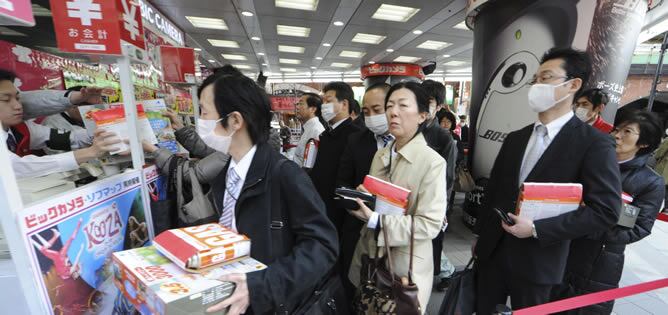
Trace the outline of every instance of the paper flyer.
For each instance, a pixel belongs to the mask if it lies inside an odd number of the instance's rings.
[[[64,195],[33,205],[18,213],[17,218],[26,242],[33,267],[34,276],[39,285],[44,298],[50,305],[51,314],[102,314],[123,313],[128,309],[121,309],[127,302],[117,299],[121,296],[112,281],[111,254],[116,251],[144,246],[149,238],[146,216],[142,201],[140,171],[134,171],[104,179]]]
[[[178,146],[170,120],[161,113],[167,110],[166,102],[162,99],[156,99],[154,100],[146,100],[141,102],[152,129],[157,139],[159,147],[167,149],[174,153],[178,153]]]

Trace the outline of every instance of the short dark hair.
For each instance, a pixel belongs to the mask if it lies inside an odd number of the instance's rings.
[[[454,128],[455,130],[457,124],[455,115],[451,112],[445,109],[440,109],[436,114],[437,119],[439,124],[444,118],[450,120],[451,124],[450,131],[454,131]]]
[[[348,108],[348,112],[349,114],[353,112],[354,102],[355,101],[354,97],[354,93],[350,85],[340,81],[335,81],[327,84],[323,89],[323,94],[331,90],[335,91],[335,96],[339,102],[344,101],[342,100],[347,100],[349,105]]]
[[[609,97],[607,93],[601,89],[596,88],[592,89],[588,89],[578,94],[575,100],[584,97],[593,104],[594,108],[596,108],[600,106],[605,105],[609,102]]]
[[[222,67],[220,67],[213,69],[213,73],[206,78],[198,88],[197,95],[198,93],[198,98],[201,97],[201,92],[202,94],[203,89],[212,84],[219,78],[223,75],[234,75],[243,76],[242,72],[241,72],[236,68],[231,65],[227,64]]]
[[[561,68],[565,70],[568,79],[580,78],[582,82],[581,88],[576,93],[576,95],[581,92],[586,83],[587,83],[592,71],[591,59],[586,52],[568,47],[556,47],[547,51],[543,56],[541,60],[541,64],[550,60],[559,59],[563,60]]]
[[[372,90],[378,89],[382,89],[386,93],[390,90],[391,86],[390,84],[384,82],[380,82],[372,85],[367,88],[366,87],[365,93]]]
[[[434,98],[439,106],[440,105],[444,104],[445,100],[445,95],[446,91],[445,87],[442,83],[432,80],[426,80],[421,83],[422,88],[426,91],[430,98]]]
[[[15,73],[11,71],[3,69],[0,69],[0,81],[10,81],[13,83],[16,78],[17,77]]]
[[[251,79],[242,75],[228,75],[220,75],[215,82],[214,89],[215,96],[214,100],[216,108],[220,116],[223,127],[228,128],[228,123],[226,117],[231,113],[236,111],[240,113],[244,119],[250,136],[254,144],[262,143],[266,143],[269,138],[271,116],[271,110],[270,101],[264,89],[259,86]]]
[[[352,107],[352,112],[353,112],[358,115],[360,114],[361,110],[361,108],[359,102],[357,100],[353,100]]]
[[[426,91],[422,88],[420,84],[415,82],[401,82],[392,86],[388,92],[386,96],[385,103],[385,107],[387,107],[387,103],[394,92],[404,88],[408,89],[413,92],[415,96],[418,108],[418,112],[423,113],[429,113],[429,97]]]
[[[322,98],[317,94],[309,92],[307,92],[302,94],[302,97],[306,96],[306,102],[308,107],[315,107],[316,109],[316,114],[318,117],[322,115],[321,114]]]
[[[655,113],[650,112],[643,110],[633,110],[624,114],[624,115],[614,127],[617,128],[635,123],[638,124],[640,131],[639,137],[637,143],[638,146],[645,145],[648,147],[642,148],[638,151],[638,155],[642,155],[650,153],[657,149],[661,142],[663,132],[664,132],[661,124]]]

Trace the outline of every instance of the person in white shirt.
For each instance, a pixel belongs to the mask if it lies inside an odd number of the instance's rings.
[[[325,129],[320,120],[322,100],[316,93],[304,93],[300,99],[296,106],[298,119],[302,122],[303,132],[299,142],[296,148],[293,161],[297,163],[301,167],[305,167],[304,162],[304,155],[305,147],[310,139],[318,140],[320,135]]]
[[[68,131],[73,131],[85,129],[82,116],[77,106],[72,106],[59,113],[54,114],[47,117],[40,123],[43,125],[51,128]],[[91,105],[103,103],[102,99],[99,94],[84,101],[78,105]],[[70,87],[66,93],[67,97],[75,92],[80,93],[88,88],[82,86]]]
[[[113,150],[116,144],[121,142],[113,133],[96,130],[91,146],[66,153],[40,157],[31,154],[31,150],[43,148],[50,139],[51,129],[31,122],[24,122],[23,114],[23,107],[20,101],[19,92],[14,84],[15,74],[9,71],[0,69],[0,122],[2,126],[0,133],[0,141],[5,142],[10,152],[10,158],[16,177],[37,177],[59,172],[69,171],[78,168],[80,164],[102,156]],[[82,147],[86,144],[83,137],[75,136],[74,141],[69,144],[77,147]]]

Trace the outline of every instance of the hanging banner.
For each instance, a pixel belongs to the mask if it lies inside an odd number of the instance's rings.
[[[9,26],[9,25],[26,26],[31,27],[35,26],[35,20],[33,14],[31,0],[0,0],[0,25],[4,25]]]
[[[40,287],[52,314],[84,314],[89,313],[102,314],[123,313],[118,307],[124,304],[124,300],[114,285],[111,258],[112,252],[144,246],[148,239],[149,233],[142,201],[140,171],[133,171],[99,181],[59,197],[30,206],[17,214],[18,222],[29,247],[30,258],[33,263],[34,276]]]
[[[470,169],[477,182],[489,177],[491,169],[502,144],[509,133],[534,122],[538,116],[528,108],[529,84],[540,65],[540,60],[545,52],[554,47],[571,47],[586,51],[591,57],[594,67],[589,81],[585,83],[585,88],[601,88],[608,92],[611,100],[603,111],[603,118],[609,122],[613,121],[630,65],[634,48],[647,10],[647,0],[563,0],[559,1],[537,0],[499,1],[470,1],[468,25],[473,26],[474,36],[473,59],[473,80],[478,88],[472,90],[470,109],[471,133],[470,146]],[[478,208],[473,202],[471,207],[466,207],[466,212],[474,216]]]
[[[120,33],[118,15],[115,1],[87,0],[50,0],[51,8],[58,47],[61,51],[87,53],[121,55]]]
[[[166,46],[160,46],[160,52],[161,66],[165,82],[176,83],[182,83],[195,84],[195,56],[193,48]]]

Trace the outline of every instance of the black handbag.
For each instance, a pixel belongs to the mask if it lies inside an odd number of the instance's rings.
[[[456,272],[452,275],[448,289],[443,300],[438,315],[470,315],[474,313],[475,309],[475,293],[476,295],[474,258],[472,258],[463,270]]]

